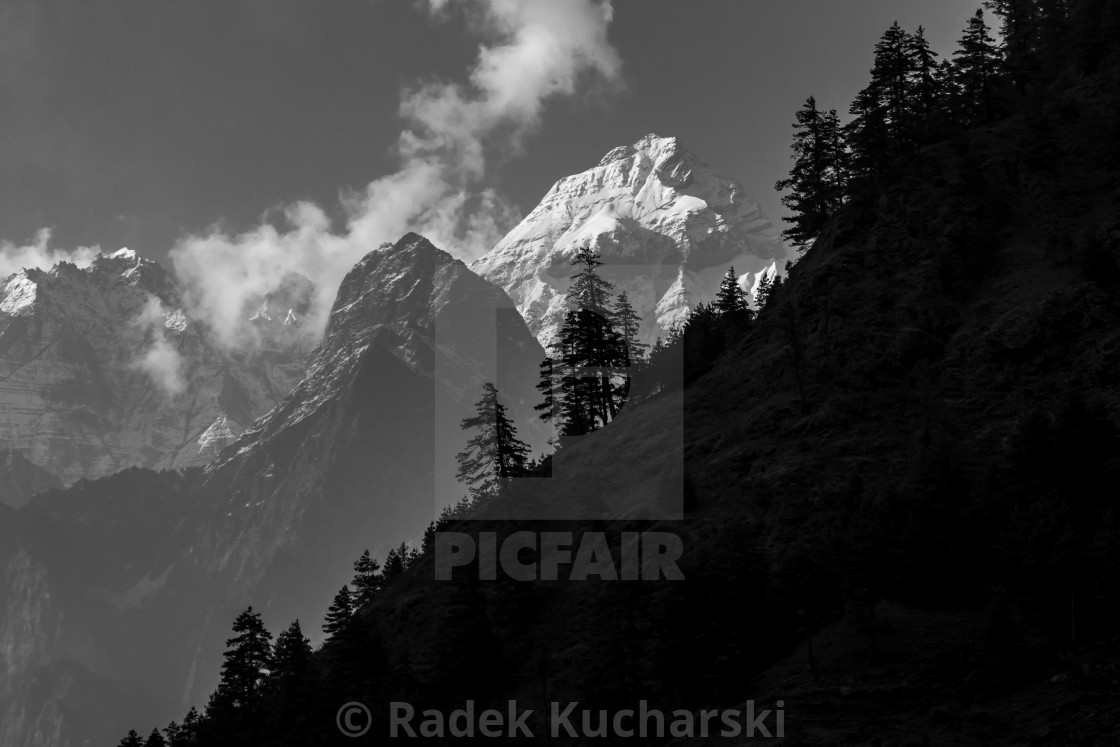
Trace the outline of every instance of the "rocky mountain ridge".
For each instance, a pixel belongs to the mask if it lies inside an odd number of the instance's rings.
[[[228,441],[274,405],[302,377],[308,353],[306,342],[293,332],[299,320],[291,305],[282,319],[271,318],[267,301],[254,322],[261,332],[259,348],[233,352],[218,345],[203,324],[191,320],[172,275],[161,266],[126,249],[98,257],[85,269],[63,261],[49,270],[25,269],[0,282],[0,448],[9,449],[69,485],[80,478],[97,478],[128,467],[177,468],[206,464]]]

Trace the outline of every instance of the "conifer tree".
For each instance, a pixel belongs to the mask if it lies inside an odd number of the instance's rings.
[[[773,298],[777,289],[781,287],[781,276],[774,276],[764,275],[760,281],[756,293],[756,303],[760,311],[768,306]]]
[[[304,715],[309,694],[314,686],[313,679],[313,652],[310,642],[303,633],[298,619],[278,635],[272,654],[272,669],[266,688],[269,721],[272,733],[279,735],[298,724]]]
[[[384,569],[384,575],[385,583],[389,584],[405,572],[405,559],[398,550],[397,548],[392,548],[388,553],[385,560]]]
[[[380,566],[378,562],[370,556],[368,548],[354,564],[355,575],[352,584],[354,592],[354,606],[358,609],[372,602],[380,588],[381,583]]]
[[[638,340],[641,318],[631,305],[627,292],[623,291],[616,296],[612,317],[613,323],[625,346],[628,362],[631,366],[642,361],[645,357],[648,346]]]
[[[388,584],[405,573],[412,564],[419,556],[419,551],[409,547],[407,543],[403,542],[397,547],[390,550],[386,558],[383,571],[384,583]]]
[[[322,629],[330,638],[337,635],[347,627],[354,613],[353,595],[349,586],[344,585],[336,595],[325,617]]]
[[[596,268],[602,265],[598,254],[588,247],[579,248],[573,263],[581,268],[573,277],[567,295],[569,309],[557,337],[550,345],[550,361],[542,366],[542,375],[538,388],[546,399],[537,409],[543,412],[551,402],[557,414],[562,435],[579,435],[591,432],[607,424],[616,416],[627,391],[628,356],[626,342],[613,323],[613,313],[607,306],[613,285],[598,275]]]
[[[597,268],[603,265],[600,255],[589,246],[578,247],[571,264],[581,269],[570,277],[570,284],[567,294],[567,300],[572,307],[593,312],[605,318],[610,317],[609,301],[614,286],[598,274]]]
[[[147,739],[144,743],[144,747],[167,747],[167,743],[158,729],[153,729],[153,730]]]
[[[490,382],[483,384],[483,396],[476,404],[476,414],[462,420],[462,429],[475,431],[474,435],[469,439],[465,449],[457,455],[458,469],[456,476],[458,480],[468,487],[473,498],[481,500],[497,495],[507,486],[509,479],[524,475],[528,459],[529,447],[517,437],[517,429],[500,400],[498,389]]]
[[[166,743],[168,747],[184,747],[185,743],[182,740],[182,730],[178,723],[173,719],[164,730],[164,735]]]
[[[201,718],[196,708],[191,707],[178,730],[173,743],[171,747],[196,747],[199,743],[199,734],[201,723]]]
[[[143,742],[135,730],[130,730],[124,739],[119,743],[119,747],[145,747]]]
[[[957,49],[954,53],[954,76],[958,91],[960,120],[966,127],[990,122],[993,117],[991,94],[990,88],[998,70],[999,56],[982,10],[977,10],[976,14],[970,19]]]
[[[913,148],[915,118],[910,99],[910,83],[913,77],[910,50],[912,43],[909,36],[896,21],[882,36],[876,46],[870,84],[858,94],[850,109],[853,119],[845,128],[847,141],[852,152],[852,172],[860,180],[876,180],[893,159]]]
[[[1036,56],[1040,33],[1038,0],[985,0],[984,6],[993,11],[1001,22],[999,34],[1002,40],[1002,56],[1003,67],[1008,72],[1020,91],[1025,91],[1028,81],[1038,73]]]
[[[286,629],[278,635],[272,653],[271,685],[275,686],[304,679],[312,661],[312,650],[310,642],[303,633],[299,621],[296,620]]]
[[[810,97],[802,109],[796,113],[795,134],[792,148],[795,164],[789,177],[777,183],[776,190],[790,192],[782,197],[782,204],[794,212],[786,219],[792,226],[782,234],[793,243],[804,249],[815,240],[827,221],[839,208],[842,203],[846,186],[846,151],[836,110],[821,112],[814,97]]]
[[[722,315],[745,313],[749,311],[749,301],[746,292],[741,288],[733,267],[729,267],[723,278],[716,298],[713,304],[715,311]]]
[[[557,386],[554,380],[554,364],[551,358],[547,357],[540,363],[539,382],[535,387],[542,396],[542,402],[534,406],[534,410],[538,412],[542,421],[549,422],[556,417],[556,400]]]
[[[875,50],[875,61],[872,73],[872,85],[880,90],[885,108],[892,146],[895,154],[904,152],[912,145],[910,136],[913,126],[913,119],[910,104],[911,59],[908,53],[911,45],[910,36],[896,20],[880,39]]]
[[[222,707],[241,714],[251,710],[256,706],[262,685],[268,673],[271,659],[271,633],[265,628],[261,616],[250,607],[237,617],[233,625],[235,636],[226,641],[226,650],[221,668],[221,677],[216,696]]]
[[[949,131],[948,114],[945,105],[945,78],[943,70],[937,60],[939,56],[931,47],[925,35],[925,28],[920,26],[915,34],[908,36],[906,50],[910,68],[908,86],[914,125],[914,139],[919,146],[935,142]]]

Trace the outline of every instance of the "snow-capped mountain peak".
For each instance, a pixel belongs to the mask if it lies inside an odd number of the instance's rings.
[[[507,290],[539,341],[546,344],[554,337],[565,311],[564,296],[571,271],[569,263],[579,247],[589,245],[601,252],[605,265],[601,272],[627,294],[643,320],[641,336],[648,344],[684,318],[697,303],[714,299],[722,275],[733,265],[741,278],[769,270],[788,256],[777,229],[735,181],[720,176],[675,138],[650,134],[630,145],[613,148],[591,169],[558,181],[535,209],[490,252],[471,265],[476,272]]]

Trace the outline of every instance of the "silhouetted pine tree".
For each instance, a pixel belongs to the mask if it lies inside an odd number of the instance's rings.
[[[573,277],[566,299],[572,308],[567,313],[556,340],[550,344],[550,364],[542,365],[542,378],[538,387],[546,401],[537,408],[543,410],[551,400],[556,406],[553,412],[559,411],[560,430],[563,435],[579,435],[591,432],[607,424],[616,416],[626,393],[626,369],[628,365],[626,342],[612,323],[613,312],[607,306],[613,285],[598,275],[596,268],[602,265],[598,254],[588,247],[579,248],[572,264],[582,267]]]
[[[850,109],[853,119],[845,128],[846,139],[852,154],[851,170],[856,181],[875,180],[880,177],[888,164],[895,158],[913,147],[914,116],[910,100],[911,60],[908,54],[910,43],[908,34],[895,22],[882,36],[876,46],[870,84],[858,94]]]
[[[171,747],[196,747],[199,743],[199,738],[201,721],[201,717],[196,709],[193,706],[188,712],[174,737],[171,741]]]
[[[1029,81],[1039,73],[1037,54],[1040,32],[1040,18],[1037,0],[985,0],[984,6],[992,10],[1001,21],[999,33],[1002,40],[1002,49],[996,49],[1002,53],[1003,70],[1009,74],[1020,92],[1025,92]]]
[[[181,747],[181,728],[177,722],[173,721],[172,720],[164,730],[165,741],[169,747]]]
[[[729,267],[723,278],[713,306],[716,312],[722,315],[745,314],[749,311],[749,302],[747,294],[741,287],[733,267]]]
[[[906,52],[909,62],[909,89],[910,107],[913,113],[914,139],[919,146],[938,141],[951,132],[951,121],[946,103],[947,85],[947,70],[938,63],[939,54],[932,49],[925,35],[924,27],[919,26],[917,32],[907,37]]]
[[[780,284],[780,277],[772,277],[768,275],[764,275],[760,281],[755,294],[756,298],[756,305],[760,311],[766,308],[773,294],[775,287]]]
[[[221,678],[218,689],[218,696],[238,711],[250,710],[256,704],[262,684],[268,673],[271,659],[271,647],[272,635],[264,626],[261,616],[250,607],[236,618],[233,627],[234,637],[226,641],[226,650],[221,668]]]
[[[307,703],[315,686],[314,677],[313,653],[310,642],[302,632],[298,619],[278,635],[272,653],[272,669],[265,688],[267,703],[267,723],[270,733],[280,738],[303,725],[307,717]]]
[[[776,190],[790,192],[781,198],[782,204],[794,213],[786,218],[791,227],[782,234],[803,250],[814,241],[828,220],[841,207],[846,187],[846,148],[843,142],[838,115],[834,109],[824,113],[818,109],[815,98],[810,97],[802,109],[796,113],[795,134],[792,148],[795,164],[789,177],[777,183]]]
[[[135,730],[130,730],[124,739],[119,743],[119,747],[144,747],[143,742]]]
[[[973,126],[991,122],[994,116],[991,87],[997,74],[1000,58],[982,10],[977,10],[976,14],[970,19],[954,56],[954,76],[959,97],[957,109],[962,125]]]
[[[371,558],[368,548],[354,564],[355,575],[352,582],[354,593],[354,603],[355,609],[359,609],[373,601],[381,586],[380,565],[376,560]]]
[[[153,730],[147,739],[144,743],[144,747],[167,747],[167,743],[163,736],[158,729],[153,729]]]
[[[641,318],[632,306],[626,292],[622,291],[616,296],[612,317],[613,323],[625,346],[628,362],[631,366],[638,363],[644,359],[649,346],[639,341],[638,336]]]
[[[322,629],[330,637],[334,637],[344,630],[349,623],[354,613],[353,595],[348,585],[344,585],[335,596],[326,614]]]
[[[384,584],[388,585],[394,580],[405,573],[412,564],[419,556],[419,551],[410,547],[406,542],[402,542],[398,547],[390,550],[386,558],[383,572]]]
[[[510,479],[525,474],[529,451],[529,447],[517,437],[517,429],[499,398],[499,391],[491,382],[483,384],[483,396],[476,404],[476,414],[462,421],[462,429],[477,431],[468,441],[465,449],[457,455],[458,469],[456,478],[466,486],[475,500],[483,500],[497,495],[507,487]]]

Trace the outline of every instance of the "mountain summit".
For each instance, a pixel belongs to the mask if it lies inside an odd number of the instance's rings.
[[[753,200],[746,198],[738,182],[719,176],[674,138],[649,135],[633,144],[612,149],[593,169],[559,180],[530,214],[489,252],[471,265],[473,270],[506,290],[535,335],[545,345],[553,338],[563,318],[571,259],[579,246],[591,245],[601,253],[604,263],[603,274],[627,294],[642,319],[641,338],[648,344],[683,319],[696,304],[712,300],[728,267],[734,266],[743,285],[752,291],[763,273],[772,275],[788,255],[776,228]]]

